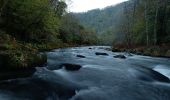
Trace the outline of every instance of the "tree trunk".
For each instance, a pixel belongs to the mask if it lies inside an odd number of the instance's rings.
[[[135,20],[136,20],[135,16],[137,3],[138,0],[134,0],[133,3],[133,12],[132,16],[133,14],[132,18],[133,16],[132,21],[131,30],[132,28],[131,33],[131,39],[134,39],[134,33],[133,28],[135,24]],[[133,42],[132,44],[133,41],[131,41],[131,45],[133,45]]]
[[[127,6],[128,7],[127,2],[126,1],[124,4],[124,14],[126,19],[126,23],[124,28],[125,30],[125,36],[126,42],[125,40],[128,50],[130,47],[130,22],[129,24],[130,19],[128,13],[129,15],[128,10]]]
[[[147,0],[145,2],[145,26],[146,38],[146,43],[148,47],[149,45],[149,37],[148,26],[148,22],[147,9]]]
[[[164,3],[164,22],[163,27],[165,34],[164,36],[166,40],[166,38],[167,34],[168,36],[167,31],[167,18],[168,20],[167,10],[168,0],[165,0]]]
[[[159,44],[159,45],[166,42],[166,35],[167,37],[166,28],[166,22],[167,24],[166,19],[166,12],[167,6],[166,8],[167,4],[167,0],[158,0],[158,7],[159,5],[158,9],[157,22],[157,44]]]
[[[2,15],[3,10],[8,2],[8,0],[3,0],[2,3],[2,7],[0,9],[0,18]]]
[[[158,19],[158,16],[159,6],[158,2],[159,4],[158,0],[156,2],[156,6],[155,4],[156,8],[155,15],[154,28],[154,45],[157,45],[157,25],[158,21],[157,23]]]

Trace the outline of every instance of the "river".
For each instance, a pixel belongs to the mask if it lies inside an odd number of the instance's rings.
[[[169,82],[170,74],[170,58],[163,58],[144,56],[126,53],[112,52],[105,49],[111,48],[107,46],[89,46],[87,47],[79,47],[59,49],[53,50],[47,53],[48,57],[47,66],[45,67],[37,67],[35,73],[31,77],[14,79],[10,80],[0,81],[0,100],[170,100],[170,80]],[[61,64],[74,64],[82,66],[80,69],[75,71],[67,70],[63,67],[61,69]],[[125,55],[127,59],[114,58],[115,55]],[[95,52],[103,53],[107,53],[107,55],[96,55]],[[82,55],[79,57],[76,55]]]

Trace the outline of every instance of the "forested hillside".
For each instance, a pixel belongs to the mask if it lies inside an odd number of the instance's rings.
[[[115,6],[110,6],[100,10],[101,9],[97,9],[86,12],[80,13],[74,13],[74,15],[80,20],[80,24],[81,23],[86,27],[88,27],[96,31],[97,32],[99,37],[101,37],[103,38],[100,38],[100,40],[102,43],[103,44],[110,44],[112,43],[115,38],[116,40],[115,35],[116,33],[117,35],[116,37],[119,38],[117,37],[122,37],[122,35],[123,34],[119,33],[119,28],[116,27],[119,27],[120,23],[124,18],[123,17],[123,7],[124,3],[120,3],[122,4],[119,4]]]
[[[48,50],[56,48],[68,46],[72,46],[84,44],[94,44],[96,41],[96,37],[94,32],[86,29],[70,14],[68,14],[66,10],[67,6],[67,4],[62,0],[0,0],[0,69],[9,69],[19,67],[34,67],[41,64],[45,63],[46,58],[47,57],[38,55],[38,52],[44,50]]]
[[[83,13],[79,13],[75,14],[82,24],[87,27],[91,27],[95,30],[96,30],[98,34],[103,34],[99,37],[103,40],[103,43],[107,44],[111,44],[113,43],[114,45],[118,44],[122,44],[128,46],[140,45],[144,46],[155,45],[169,44],[170,42],[170,1],[168,0],[129,0],[129,1],[119,4],[115,6],[108,7],[104,9],[100,10],[98,9],[90,11]]]

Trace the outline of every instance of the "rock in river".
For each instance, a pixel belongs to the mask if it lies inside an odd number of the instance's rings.
[[[85,58],[85,56],[81,55],[77,55],[77,57],[81,58]]]
[[[83,66],[75,64],[73,64],[65,63],[60,66],[63,67],[67,70],[70,71],[77,71]]]
[[[114,56],[114,58],[126,59],[126,56],[122,55],[118,55]]]
[[[101,55],[108,56],[108,54],[106,53],[98,52],[94,53],[97,55]]]

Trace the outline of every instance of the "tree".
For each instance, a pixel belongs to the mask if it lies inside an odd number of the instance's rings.
[[[131,15],[130,11],[131,7],[130,9],[129,6],[130,2],[128,5],[128,2],[125,2],[124,5],[124,13],[126,20],[126,22],[124,24],[125,32],[124,30],[125,35],[125,39],[126,39],[125,43],[127,43],[127,48],[130,48],[131,44],[131,38],[132,40],[131,33],[131,24],[132,26],[131,19]]]
[[[164,40],[166,37],[167,36],[166,29],[167,18],[165,17],[167,17],[166,14],[167,10],[166,12],[167,8],[167,0],[162,0],[160,1],[159,2],[158,18],[158,34],[159,32],[158,36],[159,38],[158,39],[158,43],[161,44],[164,42],[166,41]]]
[[[91,44],[96,43],[97,38],[95,32],[82,26],[79,22],[75,17],[74,15],[70,13],[71,14],[68,14],[64,15],[62,19],[62,23],[60,29],[60,39],[62,39],[62,41],[66,43],[77,44]]]
[[[148,12],[148,4],[147,0],[145,0],[145,25],[146,39],[146,43],[148,47],[149,45],[149,37],[148,24],[148,14],[147,16]]]
[[[52,7],[56,15],[60,16],[60,18],[63,14],[64,12],[65,14],[66,10],[67,6],[65,2],[61,0],[62,1],[56,0],[49,0]]]
[[[0,18],[1,16],[3,11],[5,7],[8,2],[8,0],[0,0]]]
[[[158,24],[157,20],[158,22],[158,18],[159,4],[159,0],[154,1],[156,2],[156,3],[155,7],[156,5],[155,15],[154,28],[154,45],[157,45],[157,25],[158,27],[157,23]]]
[[[130,0],[123,3],[119,4],[115,6],[108,7],[102,10],[96,9],[85,13],[75,14],[80,20],[81,23],[85,26],[89,27],[94,28],[104,42],[110,42],[114,41],[114,45],[116,43],[125,43],[122,45],[127,45],[128,49],[131,46],[136,45],[136,46],[140,45],[145,46],[160,45],[170,43],[170,27],[169,29],[170,23],[170,1],[168,0]],[[105,36],[105,38],[102,37]],[[105,35],[100,35],[103,34]]]
[[[12,35],[21,39],[28,40],[28,41],[31,39],[38,41],[45,40],[49,40],[46,38],[56,35],[58,32],[60,22],[59,17],[59,16],[63,16],[62,15],[66,6],[63,6],[61,8],[60,4],[63,5],[64,5],[64,2],[60,3],[60,1],[56,0],[54,1],[58,2],[57,4],[52,6],[49,0],[10,0],[6,3],[5,8],[3,5],[3,9],[1,18],[2,20],[0,24],[1,29],[2,29],[8,33],[12,33]],[[53,9],[53,8],[57,7],[57,10]],[[58,13],[57,15],[55,14]]]

